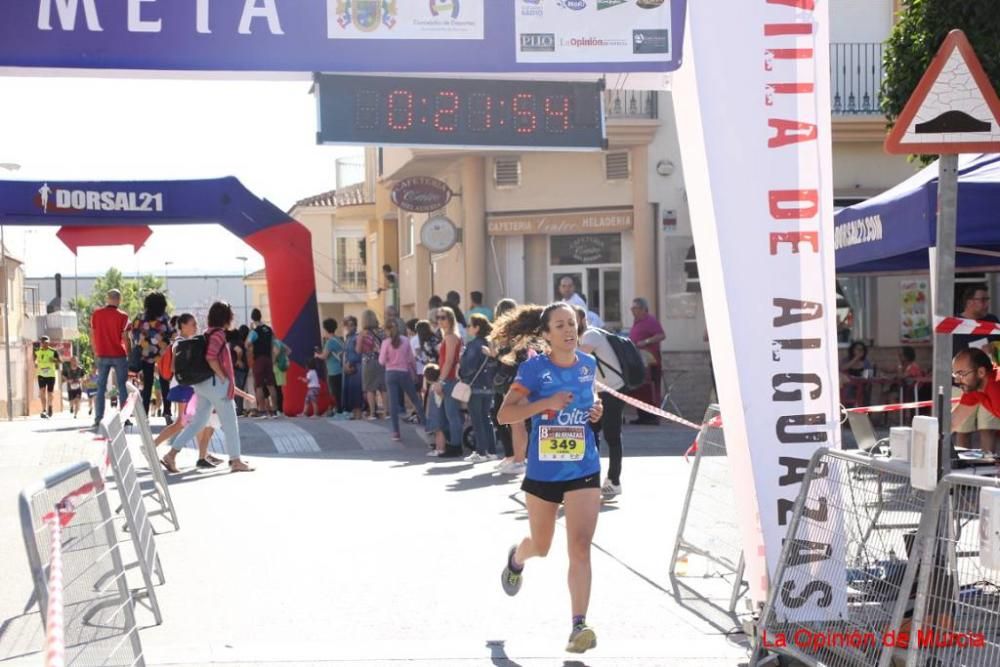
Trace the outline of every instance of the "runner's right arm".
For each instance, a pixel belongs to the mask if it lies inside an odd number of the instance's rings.
[[[574,396],[569,392],[559,392],[549,397],[532,402],[528,402],[528,390],[515,383],[505,396],[503,404],[497,414],[497,418],[500,423],[506,425],[521,422],[543,412],[550,411],[560,411],[572,402]]]

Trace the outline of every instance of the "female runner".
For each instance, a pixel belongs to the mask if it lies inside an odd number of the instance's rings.
[[[498,414],[500,424],[513,424],[530,418],[532,425],[527,457],[527,471],[521,488],[525,491],[530,533],[518,544],[510,548],[502,575],[503,590],[512,597],[520,590],[525,563],[529,558],[546,556],[551,546],[559,504],[564,504],[569,558],[569,585],[573,627],[565,650],[579,654],[596,646],[596,633],[586,623],[591,587],[590,549],[601,505],[600,460],[593,432],[587,423],[600,421],[604,409],[595,394],[596,361],[578,350],[578,327],[575,313],[567,303],[555,303],[545,307],[524,305],[506,316],[496,325],[506,340],[528,341],[539,336],[548,344],[549,351],[523,362]]]

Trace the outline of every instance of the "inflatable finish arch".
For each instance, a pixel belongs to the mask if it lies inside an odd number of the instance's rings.
[[[0,216],[5,224],[21,225],[96,226],[124,227],[218,223],[244,241],[264,257],[272,324],[277,336],[293,349],[286,388],[285,409],[292,414],[300,413],[304,400],[305,384],[299,381],[319,341],[319,325],[310,231],[266,200],[258,198],[233,177],[217,179],[143,182],[0,181]]]

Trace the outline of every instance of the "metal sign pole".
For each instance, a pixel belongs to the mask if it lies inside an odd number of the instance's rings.
[[[936,232],[936,260],[934,270],[936,277],[934,295],[934,315],[947,317],[954,314],[954,291],[955,253],[957,230],[958,154],[945,154],[940,156],[939,165],[938,209]],[[940,432],[945,443],[950,443],[951,426],[950,421],[950,391],[952,384],[951,375],[952,339],[949,334],[934,334],[933,381],[936,393],[943,391],[947,400],[935,402],[935,415],[938,419]],[[943,474],[950,472],[950,447],[945,445],[941,462]]]

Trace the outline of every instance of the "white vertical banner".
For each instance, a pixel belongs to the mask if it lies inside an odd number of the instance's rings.
[[[836,341],[828,0],[745,0],[727,3],[695,2],[689,4],[683,66],[673,77],[673,91],[692,223],[714,365],[741,524],[748,579],[753,600],[762,601],[779,562],[792,511],[811,455],[820,446],[840,447],[838,382]],[[775,602],[778,615],[817,619],[837,617],[845,609],[845,584],[840,551],[838,503],[822,497],[818,506],[807,506],[803,526],[790,547],[786,582]],[[837,480],[825,480],[815,487],[819,494],[834,493]]]

